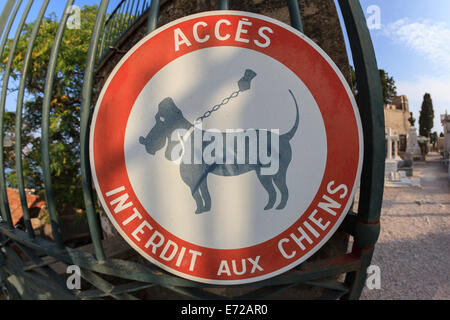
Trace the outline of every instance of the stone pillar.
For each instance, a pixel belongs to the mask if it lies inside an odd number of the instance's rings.
[[[418,143],[418,140],[416,128],[414,126],[410,126],[409,138],[406,151],[404,156],[406,160],[421,160],[422,158],[422,154],[421,149]]]
[[[399,143],[398,139],[394,139],[394,159],[397,159],[398,157],[398,143]]]
[[[387,145],[386,158],[387,160],[391,160],[392,158],[392,139],[391,128],[388,128],[387,131],[388,131],[386,135],[386,147]]]
[[[393,154],[394,152],[393,159],[399,161],[403,160],[399,157],[398,151],[399,153],[399,146],[400,140],[399,135],[398,135],[395,133],[392,138],[393,138],[394,145],[393,146]]]
[[[392,156],[393,152],[392,147],[392,142],[394,142],[394,150],[395,154],[393,155],[397,156],[397,152],[398,146],[396,143],[396,136],[392,134],[392,130],[391,128],[387,128],[386,140],[387,142],[387,148],[385,166],[385,179],[392,181],[392,180],[396,180],[396,177],[398,169],[398,160],[397,160]]]

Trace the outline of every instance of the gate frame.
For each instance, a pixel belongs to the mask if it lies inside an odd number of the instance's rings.
[[[118,299],[135,299],[130,293],[154,286],[159,285],[192,298],[203,299],[221,299],[226,298],[202,289],[209,288],[257,288],[251,292],[232,298],[237,299],[253,299],[264,298],[301,283],[327,289],[321,299],[358,299],[363,289],[380,229],[380,216],[384,184],[385,143],[383,101],[379,74],[373,46],[364,13],[358,0],[338,0],[351,48],[358,86],[358,106],[364,133],[364,159],[360,185],[360,194],[358,212],[349,211],[339,229],[354,237],[354,242],[351,252],[340,256],[306,263],[278,276],[258,282],[232,286],[198,283],[172,275],[151,264],[146,265],[119,259],[108,259],[104,250],[94,201],[89,160],[89,139],[92,93],[98,52],[103,50],[103,38],[99,44],[109,0],[102,0],[99,6],[87,56],[82,95],[80,129],[82,188],[94,254],[64,246],[60,230],[51,184],[49,149],[49,114],[57,57],[69,14],[69,9],[75,0],[68,0],[57,31],[49,62],[42,112],[42,166],[47,204],[50,216],[54,241],[48,241],[36,236],[33,231],[28,211],[22,171],[21,144],[22,110],[26,77],[33,48],[49,0],[44,0],[31,34],[20,81],[15,124],[16,146],[15,150],[19,192],[22,205],[26,232],[13,227],[5,183],[3,153],[4,141],[0,140],[0,207],[2,218],[0,225],[0,283],[6,283],[11,295],[16,298],[20,298],[17,292],[6,279],[12,276],[20,276],[42,285],[51,293],[64,298],[100,298],[108,296]],[[96,288],[80,292],[68,291],[64,281],[48,266],[59,261],[71,265],[78,265],[81,269],[81,276]],[[33,0],[29,0],[11,45],[9,60],[4,74],[0,102],[0,137],[4,134],[3,126],[6,97],[10,72],[18,41]],[[3,37],[0,46],[0,57],[5,48],[12,25],[23,0],[8,0],[0,16],[0,33]],[[292,26],[303,33],[303,29],[298,1],[287,0]],[[147,33],[156,29],[159,15],[160,0],[152,0],[148,12]],[[126,284],[112,285],[96,273],[129,280]],[[218,0],[218,10],[229,10],[228,0]],[[346,273],[344,283],[329,279]],[[34,264],[26,264],[17,251],[17,249]]]

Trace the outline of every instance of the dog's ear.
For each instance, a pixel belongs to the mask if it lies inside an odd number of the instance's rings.
[[[177,107],[174,102],[172,98],[168,97],[167,97],[159,103],[158,110],[158,112],[162,117],[167,118],[178,117],[182,115],[181,111]]]

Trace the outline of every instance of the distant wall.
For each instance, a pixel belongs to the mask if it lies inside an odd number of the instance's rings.
[[[385,104],[384,107],[385,124],[385,128],[391,128],[393,134],[399,135],[400,139],[400,152],[406,151],[406,145],[409,138],[409,133],[410,123],[408,119],[410,118],[409,104],[406,95],[393,97],[391,104]]]

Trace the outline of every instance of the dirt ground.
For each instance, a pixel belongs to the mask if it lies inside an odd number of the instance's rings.
[[[381,289],[369,290],[366,286],[360,299],[450,299],[450,185],[446,169],[440,162],[438,154],[430,154],[425,162],[414,163],[414,176],[420,177],[422,187],[400,188],[385,188],[383,205],[381,217],[381,232],[371,264],[381,267]]]

